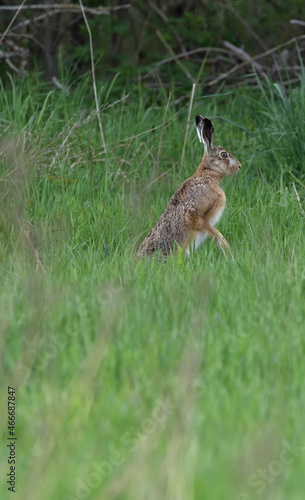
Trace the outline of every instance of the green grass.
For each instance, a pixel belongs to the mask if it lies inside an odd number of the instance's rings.
[[[101,114],[108,151],[103,154],[96,117],[80,125],[94,108],[91,89],[81,81],[69,95],[45,87],[38,81],[13,82],[1,92],[2,162],[0,228],[1,285],[0,294],[1,330],[1,430],[4,443],[8,434],[6,385],[16,387],[17,427],[17,498],[22,500],[115,499],[121,500],[264,499],[303,499],[303,484],[305,432],[302,417],[304,406],[304,323],[305,319],[304,218],[292,184],[293,178],[304,208],[304,169],[300,163],[305,125],[301,118],[291,130],[287,116],[286,133],[294,136],[297,165],[290,141],[282,141],[281,100],[275,99],[276,87],[263,87],[258,95],[245,91],[204,99],[197,94],[191,118],[198,112],[213,118],[216,140],[238,157],[244,166],[238,177],[223,180],[228,206],[218,226],[232,247],[236,261],[225,260],[214,242],[208,240],[189,262],[180,255],[165,264],[155,260],[137,262],[136,248],[163,211],[177,186],[196,169],[203,152],[191,123],[183,168],[179,171],[188,111],[187,106],[178,109],[172,100],[164,120],[167,95],[152,96],[140,89]],[[6,483],[8,448],[1,446],[1,498],[12,498]],[[301,107],[304,83],[283,98]],[[32,243],[46,272],[41,269],[31,247]],[[102,102],[108,91],[104,88],[100,93]]]

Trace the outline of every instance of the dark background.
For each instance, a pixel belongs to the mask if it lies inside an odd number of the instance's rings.
[[[84,5],[92,36],[97,79],[111,80],[118,72],[127,78],[119,79],[127,84],[139,81],[153,89],[161,84],[171,87],[174,81],[176,87],[183,90],[190,87],[190,82],[199,81],[206,90],[213,92],[225,83],[232,87],[246,84],[255,85],[257,81],[253,73],[266,74],[275,79],[285,79],[288,75],[291,82],[300,68],[300,56],[305,48],[304,41],[300,37],[305,34],[304,0],[247,0],[216,0],[212,2],[205,0],[154,0],[132,0],[132,2],[84,0]],[[58,1],[55,9],[50,1],[27,1],[24,6],[41,6],[46,8],[25,8],[20,12],[2,40],[0,47],[0,77],[5,80],[8,72],[18,75],[40,72],[43,79],[54,82],[67,78],[74,79],[91,70],[90,49],[88,31],[78,2],[73,10],[70,4]],[[2,1],[0,3],[0,31],[3,35],[17,11],[1,9],[6,6],[20,5],[20,0]],[[271,54],[262,57],[256,65],[244,65],[226,78],[214,84],[215,77],[244,62],[247,58],[263,54],[270,49],[274,49]],[[287,43],[294,37],[298,37],[298,51],[295,42]],[[95,9],[107,7],[107,11],[102,14]],[[301,23],[290,23],[292,19],[301,21]],[[115,9],[127,4],[127,8]]]

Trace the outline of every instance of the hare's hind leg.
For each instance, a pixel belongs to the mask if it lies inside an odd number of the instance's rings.
[[[192,252],[198,251],[197,250],[206,239],[209,235],[205,232],[201,231],[194,231],[189,235],[189,239],[185,245],[185,255],[189,258]]]

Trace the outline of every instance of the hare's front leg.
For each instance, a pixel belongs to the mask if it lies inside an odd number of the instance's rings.
[[[218,246],[226,258],[226,255],[227,257],[225,250],[230,253],[232,254],[232,252],[230,246],[227,241],[224,237],[215,227],[210,225],[208,221],[203,218],[199,218],[198,220],[197,218],[197,230],[205,232],[207,235],[215,240]]]

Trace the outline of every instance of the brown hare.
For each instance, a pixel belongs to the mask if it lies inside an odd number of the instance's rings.
[[[230,253],[230,246],[224,237],[214,226],[219,220],[225,207],[226,201],[225,193],[220,187],[220,182],[225,175],[234,176],[241,168],[241,163],[230,153],[221,146],[214,146],[214,129],[211,120],[198,115],[195,118],[198,137],[200,142],[204,144],[205,151],[202,160],[195,173],[189,178],[185,180],[172,197],[169,204],[157,223],[139,247],[138,257],[151,256],[158,251],[166,260],[169,253],[173,251],[177,245],[183,248],[185,254],[189,257],[192,251],[197,249],[208,236],[214,239],[225,256],[226,250]]]

